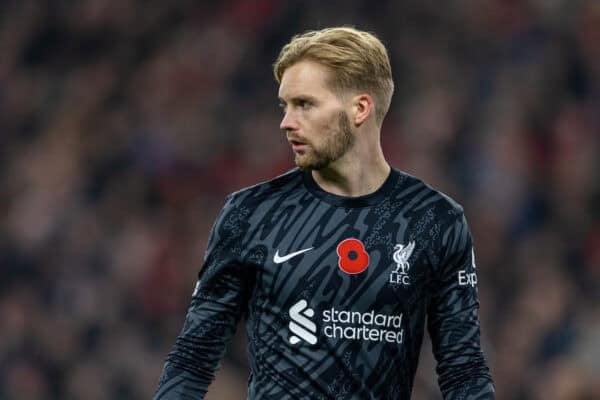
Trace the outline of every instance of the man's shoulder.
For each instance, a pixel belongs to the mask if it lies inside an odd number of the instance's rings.
[[[461,204],[453,198],[440,190],[435,188],[425,181],[406,172],[396,169],[400,176],[399,194],[410,197],[414,196],[418,200],[415,204],[416,209],[431,208],[435,208],[438,212],[442,212],[455,215],[459,215],[464,212]]]
[[[241,189],[232,193],[227,196],[228,201],[235,204],[246,203],[248,202],[253,203],[265,201],[266,199],[286,193],[288,193],[299,187],[302,183],[302,171],[297,168],[294,168],[284,173],[269,180],[258,183]]]
[[[285,173],[270,180],[263,182],[241,189],[226,196],[224,204],[217,218],[216,224],[239,234],[247,228],[250,216],[254,215],[258,212],[262,212],[269,209],[276,203],[278,199],[295,190],[298,186],[302,184],[302,173],[296,168]]]

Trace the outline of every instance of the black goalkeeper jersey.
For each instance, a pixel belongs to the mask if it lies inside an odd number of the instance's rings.
[[[270,181],[237,192],[229,196],[212,229],[205,258],[183,329],[166,361],[155,399],[202,399],[240,318],[245,316],[251,372],[248,384],[248,399],[410,399],[426,322],[432,341],[440,387],[445,399],[494,399],[494,388],[480,345],[476,272],[471,236],[461,207],[448,197],[432,189],[416,178],[393,169],[380,189],[369,195],[358,197],[337,196],[324,191],[315,183],[310,173],[295,169]]]

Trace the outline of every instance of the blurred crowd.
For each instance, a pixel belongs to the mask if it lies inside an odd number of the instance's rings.
[[[280,114],[271,66],[281,48],[296,32],[344,24],[375,32],[389,48],[397,90],[382,132],[385,153],[392,165],[419,177],[464,204],[475,242],[484,346],[501,400],[600,400],[600,58],[600,2],[593,0],[497,0],[319,1],[233,0],[218,2],[139,0],[76,1],[8,0],[0,3],[0,399],[151,399],[165,358],[180,330],[202,260],[208,232],[226,194],[282,173],[293,166],[290,150],[279,127]],[[240,326],[208,399],[244,399],[247,370],[244,330]],[[440,399],[430,349],[425,344],[413,395],[414,400]]]

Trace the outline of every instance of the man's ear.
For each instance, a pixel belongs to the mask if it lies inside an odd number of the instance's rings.
[[[353,97],[352,112],[352,121],[355,126],[359,126],[363,124],[367,119],[370,116],[375,112],[374,104],[373,100],[371,96],[367,94],[361,94]]]

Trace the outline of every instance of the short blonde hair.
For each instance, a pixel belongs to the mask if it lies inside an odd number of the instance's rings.
[[[294,36],[290,42],[283,47],[273,67],[275,78],[279,84],[286,69],[302,60],[308,60],[316,62],[329,68],[334,72],[330,82],[332,89],[338,92],[349,90],[364,91],[370,94],[374,98],[376,122],[381,124],[389,108],[394,88],[390,62],[386,48],[378,38],[373,34],[350,27],[335,27],[314,31],[310,31]]]

